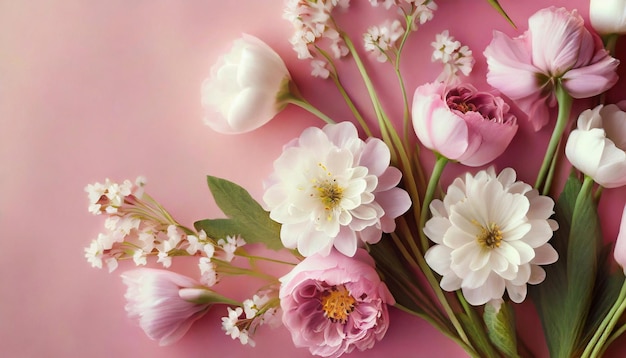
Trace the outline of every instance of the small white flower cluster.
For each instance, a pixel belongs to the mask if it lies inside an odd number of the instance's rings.
[[[396,42],[404,35],[407,30],[399,20],[386,21],[383,25],[369,27],[367,32],[363,36],[365,50],[374,54],[379,62],[393,61],[393,54],[388,51],[397,49]],[[380,0],[370,0],[371,5],[375,7],[382,3],[385,9],[389,9],[393,6],[397,6],[399,15],[400,14],[405,18],[406,24],[410,31],[416,31],[419,23],[420,26],[434,17],[434,10],[438,9],[434,1],[416,1],[408,0],[404,1],[390,0],[378,1]]]
[[[199,265],[202,283],[211,286],[218,282],[218,268],[214,259],[227,263],[232,261],[238,248],[246,244],[240,237],[227,237],[216,242],[207,236],[203,230],[197,233],[180,225],[157,203],[142,191],[146,179],[139,177],[134,184],[127,180],[120,184],[106,180],[104,184],[98,183],[88,185],[85,189],[89,198],[89,211],[96,215],[104,213],[107,215],[104,225],[106,231],[98,235],[85,250],[85,256],[92,266],[102,268],[104,262],[111,273],[118,267],[118,260],[132,258],[136,266],[147,265],[147,256],[156,255],[158,262],[168,269],[171,265],[173,256],[187,255],[200,256]]]
[[[441,61],[444,65],[444,69],[437,79],[437,81],[442,81],[448,83],[454,83],[458,82],[458,74],[459,70],[463,75],[468,76],[472,70],[475,61],[472,55],[472,51],[465,45],[463,45],[452,36],[448,35],[450,31],[446,30],[441,33],[436,35],[436,40],[432,44],[434,51],[431,58],[432,62]]]
[[[374,7],[378,6],[382,3],[383,7],[388,10],[393,6],[397,6],[399,14],[406,16],[411,19],[411,30],[414,31],[418,29],[418,24],[422,25],[434,17],[434,11],[437,10],[437,4],[432,0],[370,0],[370,4]]]
[[[371,52],[376,55],[376,59],[380,62],[386,62],[390,57],[387,51],[395,48],[395,43],[404,33],[404,28],[399,20],[395,20],[391,23],[387,22],[383,25],[370,27],[364,35],[364,47],[366,51]]]
[[[295,51],[300,59],[312,59],[312,75],[318,77],[327,78],[330,73],[326,66],[328,62],[319,58],[311,51],[312,47],[320,47],[323,42],[328,45],[333,57],[337,59],[347,55],[349,52],[342,39],[340,33],[336,28],[332,21],[331,12],[337,7],[346,9],[349,5],[349,0],[287,0],[283,17],[292,23],[295,28],[295,32],[290,41]]]
[[[275,327],[281,324],[280,315],[277,314],[278,310],[278,298],[272,296],[267,292],[260,295],[254,295],[252,299],[248,299],[243,302],[243,307],[236,307],[235,309],[228,307],[228,316],[222,318],[222,330],[233,339],[239,339],[242,345],[247,345],[254,346],[255,342],[250,337],[260,325],[267,325]]]

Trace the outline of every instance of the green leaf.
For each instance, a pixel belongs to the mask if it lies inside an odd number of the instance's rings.
[[[591,306],[596,279],[597,266],[601,236],[597,211],[591,193],[592,182],[584,186],[575,176],[570,176],[557,202],[555,218],[559,224],[559,228],[550,242],[559,254],[559,260],[554,264],[545,266],[546,280],[538,286],[529,286],[529,292],[537,308],[542,324],[551,357],[568,357],[576,356],[584,346],[585,338],[583,334]]]
[[[255,201],[245,189],[238,185],[227,180],[211,176],[207,176],[208,185],[216,203],[229,219],[209,219],[197,221],[193,226],[198,230],[204,230],[208,236],[217,239],[239,235],[248,243],[263,243],[270,249],[279,250],[283,248],[280,238],[280,225],[269,217],[269,213],[263,209],[259,203]]]
[[[488,332],[488,336],[492,343],[507,357],[519,357],[517,350],[517,344],[515,324],[515,317],[512,307],[505,301],[497,312],[496,309],[493,305],[489,304],[485,305],[483,316],[483,319],[487,327]]]
[[[572,216],[567,255],[567,266],[568,288],[566,304],[569,310],[569,315],[572,320],[572,341],[577,349],[584,349],[584,345],[581,341],[585,324],[590,310],[596,279],[598,257],[602,240],[602,236],[597,209],[593,196],[593,179],[586,177],[576,199]]]
[[[611,256],[613,249],[613,245],[606,245],[602,250],[599,261],[600,263],[596,277],[596,284],[589,314],[584,331],[582,342],[588,342],[594,334],[618,297],[622,286],[624,282],[624,276],[622,271],[611,273]]]
[[[495,349],[491,345],[491,343],[485,334],[483,325],[477,325],[476,322],[480,322],[480,320],[474,321],[468,314],[464,313],[458,313],[457,316],[461,322],[466,332],[474,347],[478,352],[480,357],[497,358],[501,357],[497,353]]]
[[[499,13],[515,28],[516,28],[516,26],[512,20],[504,10],[497,0],[487,0],[490,5]]]

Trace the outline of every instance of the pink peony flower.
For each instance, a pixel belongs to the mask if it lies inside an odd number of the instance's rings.
[[[554,106],[556,102],[554,91],[558,82],[574,98],[588,98],[606,91],[616,83],[618,78],[616,71],[619,61],[610,56],[604,48],[599,37],[586,29],[582,18],[575,10],[571,13],[563,8],[548,7],[539,11],[529,18],[529,29],[522,35],[513,39],[495,30],[493,39],[484,52],[488,65],[487,82],[518,103],[517,104],[528,116],[536,132],[547,124],[549,119],[548,106]]]
[[[360,243],[377,243],[381,238],[383,232],[393,232],[395,228],[395,218],[407,211],[412,203],[406,191],[396,187],[402,177],[399,169],[390,166],[390,150],[380,139],[370,138],[366,141],[360,140],[356,127],[350,121],[337,124],[327,125],[322,129],[312,127],[305,130],[301,136],[288,144],[281,155],[274,163],[274,171],[268,182],[263,198],[269,209],[271,218],[282,224],[280,236],[284,246],[292,249],[297,248],[302,255],[309,256],[318,253],[326,256],[333,247],[348,256],[354,255]]]
[[[281,278],[280,301],[283,312],[282,321],[291,333],[294,344],[298,347],[308,347],[312,354],[327,357],[336,357],[357,349],[361,351],[370,348],[385,335],[389,322],[387,306],[396,302],[384,283],[380,279],[374,267],[374,261],[364,249],[359,249],[353,257],[347,257],[334,250],[327,256],[315,255],[308,257],[300,263],[288,274]]]
[[[216,294],[200,285],[197,281],[185,276],[165,270],[143,268],[125,272],[121,276],[124,282],[128,287],[125,296],[128,302],[125,308],[131,318],[137,318],[141,327],[150,339],[159,341],[160,346],[172,344],[180,339],[188,330],[192,323],[204,315],[213,303],[236,303]]]
[[[468,84],[463,84],[447,90],[444,83],[430,83],[418,87],[414,94],[412,112],[413,126],[417,136],[424,146],[439,153],[449,159],[458,161],[465,165],[472,166],[479,166],[489,163],[504,152],[514,136],[517,130],[516,118],[508,112],[509,107],[502,98],[483,92],[477,92],[475,88]]]
[[[614,257],[616,261],[624,270],[626,275],[626,204],[623,210],[622,216],[619,233],[615,244],[614,253]]]

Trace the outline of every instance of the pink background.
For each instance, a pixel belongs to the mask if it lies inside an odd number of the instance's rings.
[[[267,42],[284,58],[303,94],[337,120],[348,118],[348,112],[330,84],[309,78],[309,65],[297,60],[287,41],[292,32],[291,25],[281,18],[283,1],[156,1],[134,0],[83,1],[79,0],[51,1],[0,1],[0,355],[8,357],[135,357],[224,357],[310,356],[306,350],[294,348],[286,329],[261,329],[256,336],[257,348],[245,347],[225,336],[219,327],[226,310],[219,307],[200,320],[179,343],[161,348],[126,317],[124,291],[119,274],[133,265],[127,262],[112,274],[89,267],[82,251],[102,228],[102,218],[88,214],[84,185],[109,178],[117,181],[142,175],[148,178],[147,190],[182,223],[190,225],[197,219],[220,216],[205,185],[205,174],[220,176],[240,183],[259,199],[262,193],[261,179],[267,176],[284,142],[298,135],[305,127],[321,123],[299,109],[290,107],[266,126],[250,134],[231,136],[219,135],[203,125],[199,97],[200,84],[214,62],[242,32],[252,33]],[[515,36],[527,28],[526,17],[549,4],[578,8],[587,19],[588,2],[580,0],[525,1],[501,0],[521,30],[513,29],[482,1],[442,0],[435,18],[414,35],[404,65],[409,90],[434,79],[441,67],[430,63],[431,43],[435,34],[447,29],[459,40],[473,49],[477,63],[469,82],[486,91],[483,49],[490,41],[493,28]],[[460,349],[423,321],[392,309],[392,325],[385,339],[368,352],[352,354],[361,357],[400,357],[465,356]],[[541,145],[549,137],[550,129],[535,134],[521,117],[520,130],[506,156],[496,161],[497,167],[514,166],[523,180],[532,182],[539,164]],[[606,191],[601,206],[607,241],[615,238],[626,189]],[[358,43],[362,32],[380,19],[364,0],[353,0],[355,15],[339,16]],[[530,303],[520,305],[518,318],[531,347],[540,356],[545,354]],[[388,66],[366,61],[377,69],[373,79],[389,89],[387,103],[398,103],[395,80]],[[253,293],[232,280],[219,285],[223,291],[244,298]],[[445,183],[467,168],[450,165],[443,179]],[[192,272],[193,262],[178,262],[173,268],[182,272]],[[363,91],[355,92],[364,109],[367,102]],[[348,85],[360,89],[360,81],[348,79]],[[530,141],[538,143],[536,151],[527,151]],[[349,64],[341,73],[355,75]],[[397,117],[402,109],[395,107],[389,112]],[[609,99],[624,99],[612,94]]]

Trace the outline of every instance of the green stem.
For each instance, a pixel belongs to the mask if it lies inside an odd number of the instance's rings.
[[[246,258],[252,261],[263,261],[281,264],[292,266],[296,266],[297,264],[298,263],[294,263],[280,260],[274,259],[267,257],[258,256],[245,254],[246,253],[240,254],[236,253],[237,256],[241,257]]]
[[[429,206],[434,197],[434,194],[444,169],[449,160],[447,158],[436,153],[436,161],[430,178],[422,205],[419,222],[419,232],[422,249],[424,253],[429,247],[427,238],[423,231],[429,212]]]
[[[603,36],[603,41],[606,49],[612,57],[615,55],[616,45],[618,39],[620,35],[618,34],[608,34],[610,35]]]
[[[558,114],[557,121],[550,140],[545,156],[534,187],[539,190],[543,187],[543,192],[546,193],[550,191],[550,183],[547,183],[546,179],[549,169],[557,151],[557,148],[562,136],[570,115],[573,99],[567,92],[559,82],[557,85],[555,90],[558,103]]]
[[[581,358],[594,357],[599,357],[599,355],[606,343],[618,320],[626,308],[626,281],[622,286],[622,288],[616,301],[599,326],[594,335],[586,347]]]
[[[324,121],[329,124],[333,124],[336,122],[323,113],[310,103],[304,99],[298,97],[290,96],[285,99],[286,103],[292,104],[297,106],[311,113]]]
[[[344,100],[368,137],[372,137],[372,132],[369,127],[367,123],[343,85],[338,76],[337,70],[332,57],[325,51],[323,49],[316,46],[316,50],[323,56],[330,65],[332,69],[330,76],[337,89],[338,89]]]

